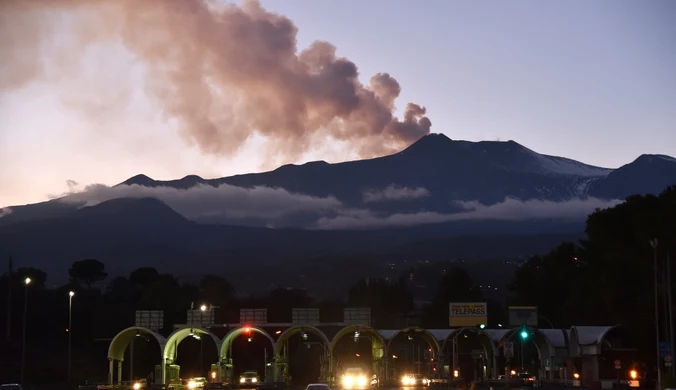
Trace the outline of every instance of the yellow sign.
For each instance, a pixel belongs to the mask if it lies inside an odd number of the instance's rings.
[[[485,302],[483,303],[449,303],[449,325],[452,327],[465,327],[481,325],[487,325],[487,306]]]

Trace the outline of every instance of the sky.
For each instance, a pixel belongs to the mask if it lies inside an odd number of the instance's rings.
[[[195,174],[208,178],[272,169],[281,164],[321,159],[332,162],[382,155],[399,149],[428,131],[466,140],[514,140],[538,152],[568,157],[590,164],[613,168],[628,163],[643,153],[676,154],[676,2],[651,0],[559,1],[425,1],[373,0],[369,1],[263,0],[260,7],[215,20],[177,0],[171,10],[139,9],[133,21],[118,18],[128,14],[57,5],[78,2],[55,0],[46,9],[13,8],[11,0],[0,5],[0,36],[8,37],[0,45],[0,207],[41,201],[94,182],[113,185],[141,172],[155,179],[170,179]],[[262,25],[239,25],[246,17],[273,22],[277,30],[254,30]],[[335,56],[327,44],[312,45],[317,39],[335,45]],[[358,72],[358,87],[352,84],[353,64]],[[281,14],[293,23],[271,16],[269,12]]]

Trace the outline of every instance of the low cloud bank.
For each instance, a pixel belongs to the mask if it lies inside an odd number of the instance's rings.
[[[421,187],[416,188],[398,187],[392,184],[382,189],[371,189],[363,192],[362,197],[364,203],[369,203],[393,200],[410,200],[419,198],[429,196],[430,192],[425,188]]]
[[[217,187],[206,185],[200,185],[185,189],[179,189],[168,187],[147,187],[136,185],[123,185],[112,187],[99,184],[87,186],[83,191],[66,195],[61,201],[92,206],[115,198],[144,198],[151,197],[161,200],[177,212],[192,220],[208,220],[212,222],[229,223],[245,220],[256,220],[267,226],[283,223],[286,218],[299,213],[322,213],[341,208],[343,204],[332,196],[323,198],[291,193],[284,189],[265,187],[243,188],[225,184]]]
[[[466,202],[457,202],[465,211],[452,214],[425,211],[416,213],[396,213],[388,215],[376,214],[368,210],[351,210],[333,218],[322,217],[317,222],[318,229],[369,229],[389,227],[404,227],[425,224],[469,220],[509,220],[513,221],[550,218],[554,219],[571,220],[584,218],[596,209],[612,207],[622,202],[618,200],[603,200],[594,198],[582,199],[574,199],[562,202],[535,200],[524,201],[508,198],[503,202],[492,205],[484,205],[476,201]]]
[[[147,187],[136,185],[123,185],[112,187],[98,184],[87,186],[83,191],[71,193],[64,197],[60,201],[87,206],[92,206],[108,200],[119,198],[157,198],[185,217],[198,222],[237,224],[274,227],[295,226],[316,229],[372,229],[390,227],[404,227],[426,224],[468,220],[503,220],[512,221],[546,219],[572,220],[583,219],[596,209],[612,207],[622,202],[618,200],[603,200],[594,198],[576,199],[560,202],[536,200],[523,201],[509,198],[500,203],[487,205],[474,201],[455,201],[462,211],[455,213],[443,213],[432,211],[424,211],[412,213],[374,211],[367,208],[353,208],[332,196],[318,197],[290,192],[284,189],[267,187],[244,188],[224,184],[219,186],[199,185],[185,190],[168,187]],[[430,194],[424,187],[416,189],[388,187],[374,195],[375,202],[385,199],[410,199]],[[12,211],[6,208],[0,211],[0,217]]]

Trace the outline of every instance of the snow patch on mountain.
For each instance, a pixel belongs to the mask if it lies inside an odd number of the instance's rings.
[[[611,173],[613,169],[598,167],[586,164],[567,158],[540,154],[527,148],[522,146],[524,151],[535,157],[537,163],[544,173],[552,173],[566,175],[586,177],[604,177]]]

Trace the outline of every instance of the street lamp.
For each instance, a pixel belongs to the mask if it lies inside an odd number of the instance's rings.
[[[203,303],[200,307],[200,309],[203,313],[204,312],[207,310],[207,306],[204,304]]]
[[[654,275],[654,289],[655,311],[655,320],[656,342],[656,351],[657,357],[656,361],[657,375],[657,381],[656,388],[660,389],[662,380],[661,379],[662,369],[661,371],[660,356],[660,345],[659,322],[658,288],[658,269],[657,256],[658,240],[656,238],[648,240],[653,249]]]
[[[71,380],[71,349],[72,327],[72,299],[75,294],[75,291],[69,291],[69,308],[68,331],[68,383],[70,386]]]
[[[25,365],[26,340],[26,329],[27,315],[28,293],[28,287],[32,280],[28,277],[26,277],[25,280],[24,308],[23,328],[22,343],[22,349],[21,372],[21,386],[25,385],[24,381]]]

